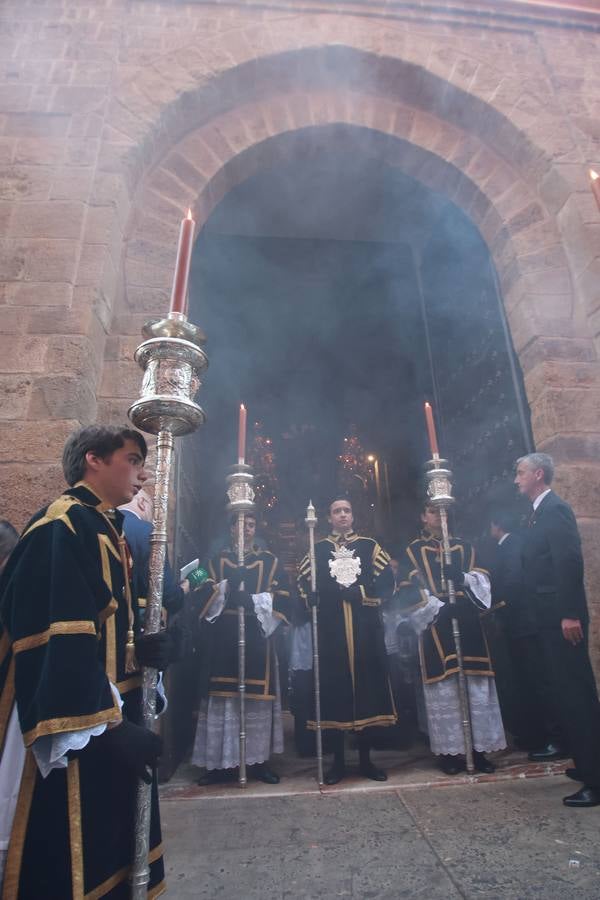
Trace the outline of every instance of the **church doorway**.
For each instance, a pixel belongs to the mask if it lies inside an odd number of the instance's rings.
[[[281,523],[302,522],[309,498],[321,505],[332,491],[344,487],[354,497],[362,525],[394,545],[413,532],[422,494],[421,471],[427,455],[422,402],[434,402],[443,450],[455,471],[458,521],[463,532],[475,538],[485,525],[484,497],[508,474],[515,456],[531,447],[529,418],[518,360],[513,350],[489,253],[473,223],[448,199],[366,152],[353,153],[351,143],[340,156],[339,128],[300,131],[292,158],[255,174],[228,193],[209,218],[196,243],[192,270],[191,315],[207,331],[210,366],[201,400],[209,418],[206,427],[184,442],[179,468],[195,471],[201,497],[197,521],[180,524],[206,552],[223,522],[225,472],[234,461],[238,405],[243,401],[249,410],[249,446],[259,484],[259,509],[269,542],[278,541]]]
[[[423,494],[422,469],[428,455],[422,403],[430,399],[436,410],[441,448],[455,473],[456,530],[475,541],[485,535],[489,498],[509,491],[513,460],[532,447],[530,421],[518,360],[512,346],[489,252],[473,223],[450,200],[378,158],[364,140],[353,146],[352,129],[331,126],[297,132],[292,157],[255,173],[229,192],[209,217],[197,241],[192,264],[190,316],[205,329],[210,366],[200,400],[207,414],[207,426],[181,442],[178,457],[175,555],[178,564],[209,554],[227,533],[225,474],[235,460],[238,404],[245,403],[249,412],[248,446],[257,479],[259,531],[269,547],[283,559],[291,574],[305,550],[304,517],[309,498],[316,504],[321,532],[326,534],[325,501],[337,488],[351,493],[358,530],[375,535],[392,552],[415,536]],[[174,762],[192,736],[185,725],[173,737]],[[189,672],[180,672],[180,705],[189,704]]]

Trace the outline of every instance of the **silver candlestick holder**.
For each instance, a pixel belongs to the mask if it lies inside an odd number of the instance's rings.
[[[427,492],[428,504],[439,510],[441,527],[443,560],[441,586],[446,589],[452,617],[451,624],[457,660],[459,695],[467,772],[472,775],[474,768],[472,723],[460,628],[456,613],[456,593],[453,581],[445,575],[452,563],[452,559],[448,521],[448,510],[454,502],[452,494],[452,473],[446,460],[439,458],[436,454],[426,465]]]
[[[425,464],[426,468],[427,492],[428,504],[435,508],[448,510],[450,506],[454,503],[454,498],[452,495],[452,473],[449,467],[448,461],[435,456]]]
[[[145,633],[159,632],[162,606],[164,573],[167,548],[169,494],[175,437],[191,433],[205,422],[205,414],[194,398],[201,385],[201,378],[208,365],[208,359],[202,347],[206,339],[200,328],[188,322],[187,317],[180,313],[170,313],[166,319],[148,321],[141,331],[145,339],[135,352],[135,359],[144,371],[140,398],[128,410],[129,419],[140,430],[157,435],[157,455],[150,557],[149,562],[149,587],[144,622]],[[151,806],[151,786],[140,780],[138,784],[135,829],[135,848],[131,877],[131,895],[134,900],[146,900],[150,873],[148,860]],[[154,728],[158,671],[153,668],[143,668],[143,721],[147,728]]]
[[[245,556],[244,523],[245,515],[255,510],[254,476],[251,467],[241,461],[230,469],[227,479],[228,488],[227,495],[229,500],[227,511],[237,516],[237,545],[238,565],[243,567]],[[247,785],[246,756],[246,709],[245,705],[246,683],[246,658],[245,613],[244,605],[238,605],[238,685],[239,707],[239,758],[238,781],[240,787],[244,789]],[[242,582],[240,589],[245,588]]]

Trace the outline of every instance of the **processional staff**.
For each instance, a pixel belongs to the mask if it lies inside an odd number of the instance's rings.
[[[442,534],[442,544],[444,567],[447,571],[452,563],[448,524],[448,510],[454,501],[452,494],[452,473],[449,469],[447,461],[440,457],[431,405],[425,402],[425,414],[432,459],[426,463],[426,469],[428,504],[439,510]],[[457,658],[459,694],[465,747],[466,767],[469,774],[474,772],[472,726],[467,683],[464,667],[464,662],[459,624],[456,615],[456,595],[453,579],[442,577],[445,582],[452,614],[452,629]]]
[[[150,538],[149,587],[144,622],[144,631],[150,635],[160,630],[166,550],[170,481],[175,437],[191,433],[205,421],[204,412],[194,399],[201,384],[201,376],[208,366],[208,359],[202,347],[206,340],[202,331],[187,320],[187,290],[195,224],[190,210],[181,225],[170,310],[166,318],[149,320],[141,330],[145,339],[135,352],[135,359],[144,371],[140,399],[130,407],[128,414],[133,424],[141,430],[157,435],[157,454],[152,533]],[[151,810],[151,786],[140,780],[138,784],[136,808],[134,857],[130,879],[132,900],[145,900],[150,876],[148,860]],[[146,728],[154,728],[156,708],[157,669],[143,668],[143,717]]]
[[[242,404],[240,408],[238,448],[238,464],[232,467],[227,478],[228,487],[227,494],[229,500],[228,511],[237,515],[237,550],[239,567],[243,567],[245,559],[244,533],[245,515],[255,510],[253,485],[254,479],[251,467],[245,464],[246,424],[246,407]],[[239,706],[239,786],[244,789],[247,785],[246,758],[246,668],[245,609],[243,605],[238,604],[238,684]],[[243,581],[239,587],[240,592],[245,589]]]
[[[323,760],[320,695],[320,664],[318,638],[318,619],[316,595],[316,566],[314,533],[317,520],[314,506],[311,499],[307,508],[305,521],[309,532],[309,552],[311,587],[312,644],[313,648],[313,669],[315,705],[316,741],[318,783],[321,787],[324,783],[323,772]]]

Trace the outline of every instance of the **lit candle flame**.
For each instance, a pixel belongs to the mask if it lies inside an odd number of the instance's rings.
[[[192,215],[191,210],[189,207],[188,209],[186,218],[189,220],[193,219],[192,218]]]
[[[600,174],[591,168],[589,171],[590,177],[593,181],[595,181],[600,178]]]

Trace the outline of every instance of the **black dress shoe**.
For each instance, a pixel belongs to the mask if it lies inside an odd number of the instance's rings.
[[[568,758],[568,754],[560,747],[549,742],[545,747],[532,751],[528,755],[528,759],[533,762],[546,762]]]
[[[584,779],[580,775],[577,769],[573,767],[566,769],[564,773],[567,777],[575,781],[583,783]]]
[[[373,763],[371,763],[359,767],[359,771],[362,776],[368,779],[379,782],[385,782],[388,778],[387,774],[382,770],[376,767]]]
[[[278,784],[280,781],[280,777],[276,773],[269,769],[265,763],[258,764],[255,764],[249,767],[251,776],[257,780],[267,784]]]
[[[330,769],[324,774],[324,783],[327,785],[334,785],[340,782],[346,775],[346,770],[345,766],[334,763]]]
[[[230,783],[238,778],[237,769],[233,770],[215,769],[206,771],[198,780],[197,783],[200,786],[209,786],[217,784]]]
[[[483,752],[477,751],[473,751],[473,762],[476,770],[482,773],[491,774],[496,770],[496,766],[492,762],[488,760]]]
[[[563,799],[563,804],[568,807],[577,808],[583,808],[592,807],[600,805],[600,789],[584,786],[578,792]]]
[[[465,770],[465,763],[461,756],[441,755],[438,764],[441,771],[448,775],[455,775]]]

